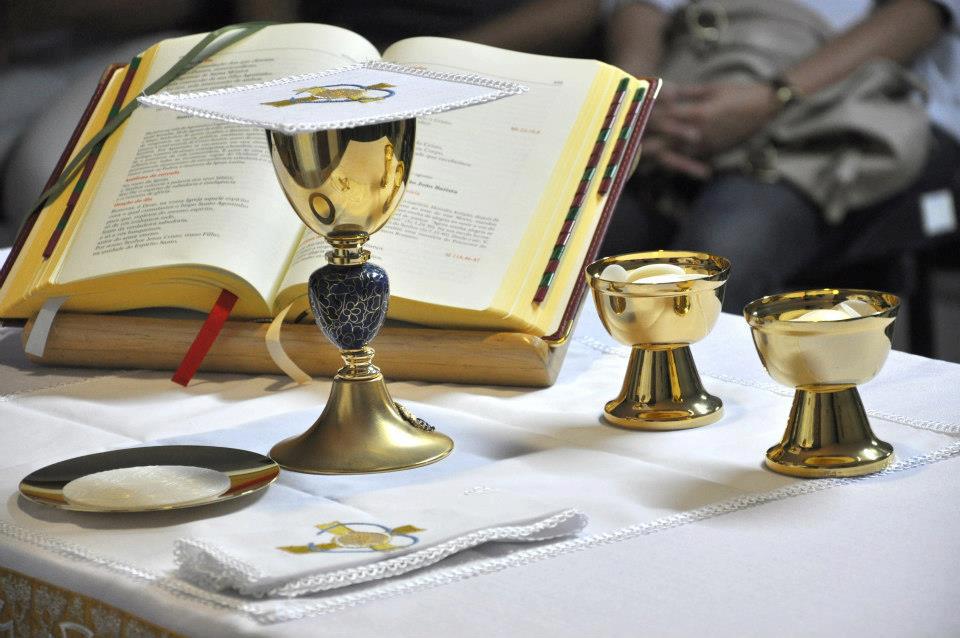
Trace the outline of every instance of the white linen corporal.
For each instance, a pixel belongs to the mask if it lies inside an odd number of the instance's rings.
[[[288,512],[272,516],[268,520],[238,512],[228,531],[224,531],[222,522],[197,527],[208,527],[210,536],[177,540],[174,549],[179,576],[201,587],[215,591],[230,590],[253,597],[294,597],[400,575],[438,562],[451,555],[491,542],[526,542],[545,541],[576,534],[586,526],[586,517],[573,509],[561,510],[549,509],[537,501],[509,491],[471,483],[467,479],[385,490],[340,502],[304,495],[294,499]],[[204,535],[206,528],[193,530]]]
[[[138,97],[139,102],[147,106],[169,109],[199,117],[272,130],[290,134],[356,127],[419,117],[480,104],[525,92],[525,87],[515,83],[469,74],[440,73],[381,61],[372,61],[316,73],[293,76],[256,84],[184,94],[158,94]]]

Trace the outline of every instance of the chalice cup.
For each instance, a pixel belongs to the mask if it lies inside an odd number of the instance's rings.
[[[269,453],[282,467],[296,471],[327,474],[383,472],[417,467],[443,459],[452,451],[453,442],[391,399],[381,371],[373,364],[374,351],[369,345],[383,325],[388,308],[389,286],[386,271],[369,261],[370,253],[362,247],[372,234],[382,227],[394,213],[405,190],[413,156],[416,124],[415,118],[357,127],[288,134],[270,130],[267,134],[271,157],[284,193],[301,220],[329,243],[331,250],[326,253],[327,264],[312,273],[308,286],[309,301],[320,330],[340,351],[344,364],[335,375],[328,402],[316,422],[304,433],[277,443]]]
[[[749,303],[744,310],[744,316],[751,327],[754,344],[766,371],[778,382],[796,389],[783,440],[766,451],[766,464],[772,471],[799,477],[848,477],[873,473],[886,467],[893,459],[893,446],[876,438],[872,431],[856,386],[871,379],[878,373],[889,353],[899,299],[891,294],[867,290],[845,289],[824,289],[767,296]],[[858,312],[845,314],[834,310],[841,305],[857,308]]]
[[[724,288],[731,264],[725,258],[701,252],[659,250],[607,257],[590,264],[585,271],[601,321],[608,332],[617,342],[633,347],[619,395],[605,405],[603,416],[608,423],[624,428],[646,430],[676,430],[703,426],[719,420],[723,415],[722,401],[704,390],[689,345],[705,337],[713,327],[721,311]],[[620,266],[628,273],[663,269],[664,265],[680,276],[674,277],[655,276],[631,281],[620,281],[604,276],[609,266]]]

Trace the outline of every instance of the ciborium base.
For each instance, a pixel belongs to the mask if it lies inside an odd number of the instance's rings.
[[[450,438],[435,431],[394,402],[388,392],[382,375],[378,373],[373,378],[357,380],[335,377],[328,401],[321,415],[309,430],[300,435],[283,440],[271,449],[270,456],[283,468],[300,472],[320,474],[351,474],[395,471],[418,467],[438,461],[450,454],[454,445]]]
[[[810,478],[861,476],[879,471],[888,466],[893,459],[893,449],[891,445],[876,438],[870,427],[860,396],[855,386],[824,390],[796,389],[786,431],[781,443],[770,448],[766,454],[766,464],[771,470],[787,475]]]
[[[605,405],[603,417],[606,421],[618,427],[643,430],[674,430],[694,428],[714,423],[723,416],[722,401],[704,390],[688,345],[656,349],[633,348],[620,394]]]

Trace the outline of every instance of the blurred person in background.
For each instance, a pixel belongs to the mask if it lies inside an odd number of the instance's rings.
[[[306,21],[340,26],[362,35],[381,51],[400,39],[422,36],[449,37],[519,51],[568,56],[595,57],[601,53],[600,0],[405,0],[355,0],[351,2],[328,2],[309,0],[236,0],[237,21],[265,20],[279,22]]]
[[[906,207],[917,208],[920,194],[956,184],[960,157],[960,0],[891,0],[874,4],[866,0],[713,0],[702,2],[678,0],[613,1],[610,8],[608,40],[611,62],[636,75],[663,75],[666,81],[646,133],[641,171],[633,186],[643,203],[618,210],[602,253],[611,254],[672,245],[722,254],[732,260],[734,272],[727,286],[725,309],[737,313],[749,300],[786,289],[791,279],[849,250],[859,233],[870,237],[870,247],[853,252],[912,249],[919,233],[883,225]],[[899,69],[910,67],[926,85],[914,90],[912,77]],[[925,107],[917,97],[926,92]]]

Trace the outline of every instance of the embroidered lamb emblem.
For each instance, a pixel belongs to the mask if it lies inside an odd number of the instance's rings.
[[[419,538],[412,533],[426,531],[411,524],[393,528],[374,523],[344,523],[335,521],[317,525],[319,538],[317,542],[292,546],[282,546],[277,549],[295,554],[322,553],[390,552],[409,547],[419,542]]]
[[[366,86],[351,84],[339,84],[304,88],[296,90],[294,97],[284,100],[263,103],[261,104],[277,107],[284,107],[298,104],[317,103],[346,102],[352,101],[363,103],[381,101],[392,96],[396,93],[391,90],[395,86],[387,83],[378,83]]]

